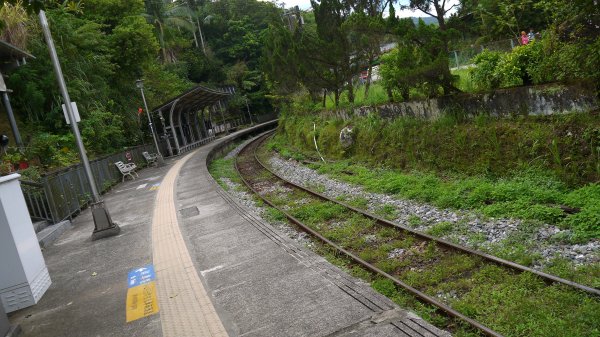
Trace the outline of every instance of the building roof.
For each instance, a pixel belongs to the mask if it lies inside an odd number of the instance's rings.
[[[201,86],[197,86],[168,101],[153,109],[155,111],[170,109],[175,103],[179,110],[184,110],[195,109],[199,110],[204,107],[212,105],[232,95],[231,93],[225,91],[217,90]]]

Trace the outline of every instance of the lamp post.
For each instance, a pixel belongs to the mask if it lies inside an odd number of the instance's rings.
[[[91,207],[95,227],[92,236],[93,240],[115,235],[120,232],[120,227],[112,221],[109,213],[99,195],[91,169],[90,165],[82,140],[75,117],[71,102],[56,51],[44,10],[39,11],[40,22],[49,51],[54,70],[58,84],[67,112],[78,149],[79,154],[90,189],[92,196],[92,202]]]
[[[141,93],[145,109],[147,114],[150,131],[151,131],[155,146],[157,155],[158,166],[163,166],[164,164],[164,160],[159,148],[158,142],[155,134],[153,125],[152,120],[150,116],[150,112],[147,105],[143,89],[143,80],[139,79],[137,80],[136,81],[136,87],[139,88]]]

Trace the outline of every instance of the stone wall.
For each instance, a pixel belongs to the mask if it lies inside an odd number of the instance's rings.
[[[435,119],[446,113],[466,114],[470,117],[481,114],[488,114],[494,116],[534,115],[545,115],[587,111],[598,109],[600,105],[593,86],[589,84],[577,84],[573,85],[557,84],[502,89],[480,94],[462,94],[423,100],[398,103],[392,103],[375,106],[356,107],[351,109],[341,109],[332,113],[342,118],[346,119],[353,115],[364,116],[372,113],[377,114],[385,118],[406,117],[413,117],[431,119]]]

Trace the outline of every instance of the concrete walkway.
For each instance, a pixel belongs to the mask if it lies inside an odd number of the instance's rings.
[[[104,199],[112,216],[122,227],[121,235],[97,241],[89,240],[94,226],[88,209],[73,221],[73,228],[45,250],[44,254],[52,280],[52,286],[37,305],[11,314],[10,322],[20,324],[26,336],[436,336],[445,334],[412,314],[400,309],[388,299],[376,293],[366,284],[346,274],[249,213],[218,186],[210,176],[205,164],[207,153],[218,141],[184,156],[167,161],[167,167],[142,169],[139,179],[116,186]],[[159,313],[129,322],[125,320],[128,272],[149,264],[155,264]]]

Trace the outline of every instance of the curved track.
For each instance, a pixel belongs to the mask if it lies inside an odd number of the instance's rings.
[[[293,183],[279,176],[265,165],[259,158],[257,154],[257,149],[270,135],[266,134],[247,144],[237,157],[235,164],[236,168],[245,184],[249,188],[265,202],[283,213],[287,219],[322,242],[332,247],[343,254],[356,263],[370,271],[386,278],[423,301],[436,307],[448,315],[465,322],[488,336],[502,336],[501,334],[487,327],[481,323],[465,315],[422,290],[417,289],[402,281],[393,273],[389,273],[366,261],[350,248],[327,238],[312,227],[299,220],[271,199],[278,198],[276,189],[285,189],[286,194],[291,194],[297,191],[324,202],[338,205],[346,209],[350,218],[353,213],[380,226],[389,227],[400,233],[405,240],[409,238],[412,245],[406,250],[425,249],[436,252],[433,256],[413,262],[422,267],[431,268],[448,260],[448,256],[460,258],[466,258],[472,261],[471,267],[464,270],[458,270],[456,274],[447,276],[444,280],[468,277],[474,272],[480,269],[485,265],[493,264],[507,269],[512,273],[530,273],[536,275],[549,284],[558,283],[588,294],[592,296],[600,296],[600,290],[583,285],[545,273],[487,254],[480,252],[422,233],[413,230],[342,202],[328,197],[311,189]]]

